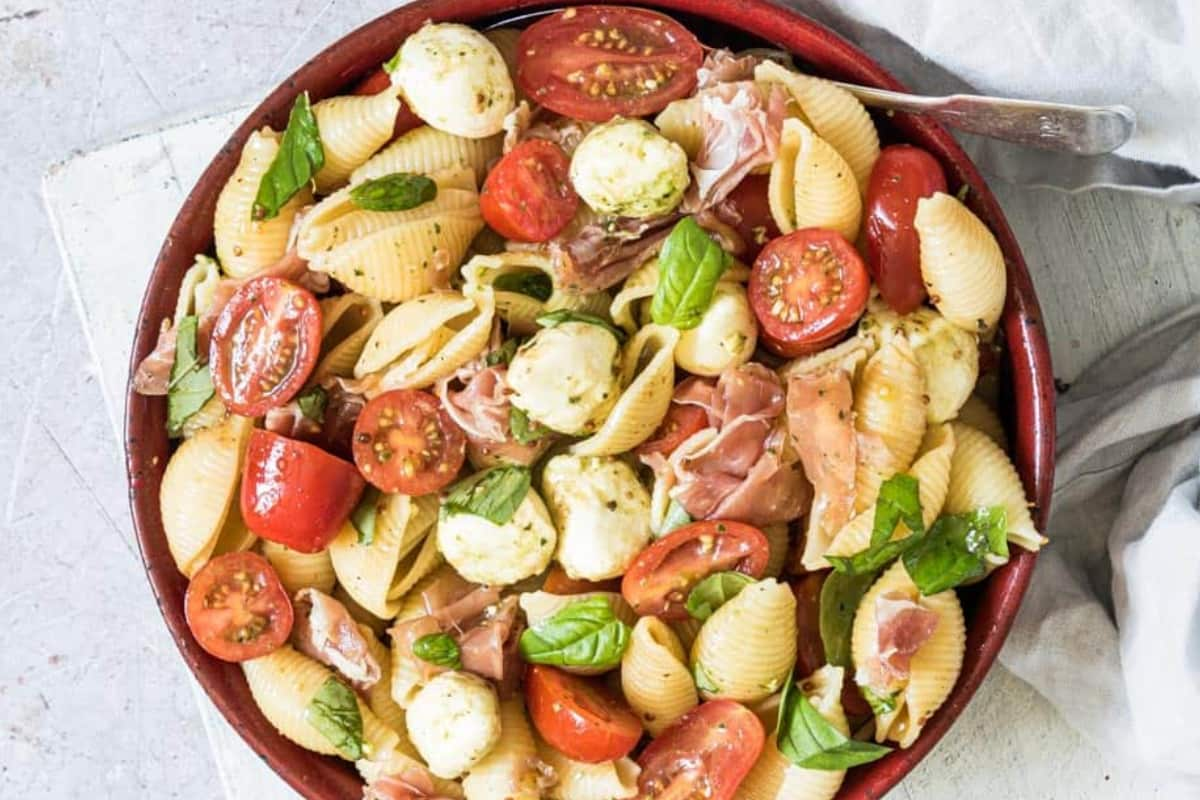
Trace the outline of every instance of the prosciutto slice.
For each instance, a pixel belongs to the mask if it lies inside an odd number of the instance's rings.
[[[166,318],[162,322],[154,350],[139,363],[132,378],[135,391],[146,396],[163,396],[167,394],[175,356],[177,333],[171,319]]]
[[[436,392],[447,412],[465,433],[472,449],[481,456],[524,465],[532,464],[543,450],[540,442],[522,444],[512,439],[509,423],[511,408],[506,366],[490,366],[470,365],[436,384]],[[458,390],[451,386],[462,386]]]
[[[901,592],[888,592],[876,598],[875,611],[877,626],[877,652],[866,664],[867,675],[871,686],[890,691],[907,681],[910,675],[912,656],[933,636],[939,621],[937,613],[923,607]]]
[[[264,427],[270,431],[291,438],[307,440],[313,440],[321,434],[322,425],[304,414],[296,400],[292,400],[283,406],[270,409],[266,412],[264,419]]]
[[[294,599],[295,620],[291,636],[294,645],[299,651],[336,670],[361,691],[366,691],[381,678],[381,667],[371,655],[364,632],[342,604],[333,598],[313,588],[305,588],[298,591]]]
[[[751,54],[739,56],[726,48],[718,48],[708,52],[701,66],[697,71],[697,90],[701,91],[720,83],[743,81],[752,79],[755,67],[761,62],[760,58]]]
[[[421,765],[413,762],[394,775],[381,775],[368,782],[363,791],[363,800],[453,800],[438,793],[431,773]]]

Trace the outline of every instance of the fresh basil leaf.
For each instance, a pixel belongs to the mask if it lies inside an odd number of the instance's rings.
[[[541,302],[546,302],[553,295],[553,282],[549,275],[540,271],[533,271],[529,272],[519,272],[500,275],[492,283],[493,289],[518,293],[535,299]]]
[[[397,70],[400,63],[401,57],[400,49],[398,49],[396,53],[382,65],[383,70],[390,75]]]
[[[737,571],[726,571],[712,574],[697,583],[688,595],[686,602],[686,609],[691,616],[698,620],[706,620],[719,608],[738,594],[747,586],[755,582],[753,578]]]
[[[350,191],[350,198],[353,204],[362,209],[376,211],[402,211],[412,209],[435,199],[438,191],[436,182],[426,176],[399,172],[368,180],[353,187]]]
[[[704,669],[701,663],[697,661],[693,669],[693,676],[697,689],[702,692],[709,694],[718,694],[720,689],[711,678]]]
[[[323,421],[328,398],[326,391],[321,386],[313,386],[296,397],[296,401],[303,416],[312,421],[319,423]]]
[[[559,309],[539,316],[536,320],[541,327],[550,328],[569,322],[587,323],[598,326],[610,332],[622,344],[627,338],[626,332],[600,317],[592,314],[566,309]]]
[[[985,574],[987,567],[987,556],[994,553],[993,546],[997,539],[1006,535],[1007,516],[1003,507],[996,506],[967,513],[941,516],[935,521],[926,535],[903,555],[904,567],[922,595],[930,595],[953,588],[968,580]]]
[[[462,665],[459,646],[452,637],[445,633],[435,633],[420,637],[412,644],[412,652],[418,658],[432,664],[454,670],[461,669]]]
[[[894,711],[897,706],[899,691],[885,695],[880,695],[867,686],[860,685],[858,688],[875,715],[878,716]]]
[[[167,430],[171,437],[181,436],[183,423],[199,410],[215,394],[209,367],[198,360],[196,349],[198,316],[188,316],[180,320],[176,333],[176,348],[167,391]]]
[[[307,91],[297,96],[289,116],[289,120],[277,153],[262,177],[252,209],[252,218],[256,220],[270,219],[276,217],[287,202],[312,181],[316,173],[324,166],[325,156],[315,116],[312,111]]]
[[[358,535],[358,544],[369,546],[374,542],[377,518],[380,502],[383,496],[379,489],[369,485],[351,515],[350,520]]]
[[[846,574],[859,575],[876,572],[916,544],[925,531],[919,495],[919,487],[917,479],[905,474],[897,474],[882,483],[875,507],[872,533],[869,548],[849,556],[825,556],[835,570]],[[895,528],[902,520],[912,533],[903,539],[891,541]]]
[[[520,652],[527,662],[541,664],[604,668],[615,667],[620,661],[629,641],[630,627],[615,616],[609,598],[596,596],[569,604],[550,617],[523,631],[519,641]]]
[[[854,618],[861,600],[877,576],[876,572],[861,574],[845,574],[834,571],[828,574],[823,583],[819,600],[819,629],[827,663],[849,669],[852,665],[851,652],[851,636]]]
[[[777,731],[777,746],[781,754],[797,766],[808,769],[833,771],[845,769],[874,761],[889,753],[891,748],[852,739],[843,734],[824,718],[790,677],[781,697]]]
[[[528,493],[531,483],[530,469],[522,466],[507,465],[496,467],[473,475],[452,486],[439,511],[443,517],[463,513],[482,517],[497,525],[504,525],[511,520]]]
[[[355,692],[336,678],[330,677],[322,685],[307,706],[305,719],[347,758],[355,761],[364,757],[363,736],[363,724]]]
[[[684,507],[676,500],[672,498],[669,504],[662,523],[661,528],[657,536],[659,538],[685,525],[690,524],[693,520]]]
[[[650,306],[651,317],[656,324],[669,325],[684,330],[697,327],[710,304],[719,279],[732,262],[732,258],[698,225],[693,217],[684,217],[674,228],[665,241],[659,254],[659,281]]]
[[[520,338],[512,338],[503,342],[500,347],[487,353],[485,360],[487,366],[508,365],[511,361],[521,343]]]
[[[549,429],[539,423],[530,420],[525,412],[516,406],[510,406],[509,428],[513,437],[520,444],[532,444],[550,433]]]

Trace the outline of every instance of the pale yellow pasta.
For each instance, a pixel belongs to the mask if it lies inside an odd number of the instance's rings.
[[[262,544],[262,553],[274,568],[289,596],[294,596],[301,588],[313,588],[327,594],[332,593],[336,578],[328,549],[313,553],[304,553],[274,542],[264,540]]]
[[[748,586],[721,607],[705,621],[691,648],[691,666],[699,689],[705,699],[724,698],[745,702],[754,702],[778,691],[793,666],[796,656],[796,599],[787,585],[768,578]]]
[[[982,335],[988,334],[995,326],[1003,310],[1006,294],[1006,273],[1004,256],[994,235],[980,219],[955,197],[940,192],[918,201],[914,224],[919,239],[921,272],[932,303],[948,321],[968,331]]]
[[[186,439],[193,437],[199,432],[212,427],[223,421],[226,415],[226,410],[219,396],[214,394],[203,406],[184,421],[181,427],[182,436]]]
[[[778,373],[785,384],[791,376],[805,374],[815,374],[831,368],[843,369],[852,376],[852,382],[857,382],[864,365],[877,348],[873,342],[861,336],[856,335],[834,346],[810,355],[802,356],[789,361],[779,368]]]
[[[761,755],[738,788],[737,797],[741,800],[831,800],[844,781],[845,770],[818,770],[802,768],[794,765],[778,751],[774,737],[769,734]],[[797,690],[803,692],[821,716],[843,735],[849,736],[849,727],[840,699],[844,673],[843,668],[826,665],[800,683]]]
[[[991,439],[1002,449],[1007,451],[1007,436],[1002,422],[994,409],[986,401],[976,394],[971,394],[962,405],[955,420],[978,430],[986,435]]]
[[[458,781],[441,778],[430,773],[422,761],[400,750],[392,749],[374,754],[369,758],[360,759],[355,765],[361,777],[368,783],[376,781],[385,776],[402,775],[411,770],[419,774],[423,774],[431,780],[436,797],[448,800],[461,800],[464,796],[462,788]]]
[[[368,705],[381,722],[389,726],[396,734],[398,741],[396,746],[397,750],[414,759],[419,759],[419,755],[408,737],[405,711],[394,700],[391,695],[391,653],[368,626],[360,623],[359,628],[366,642],[371,657],[380,667],[380,678],[365,691],[365,698]]]
[[[537,330],[537,317],[550,312],[563,309],[602,315],[610,304],[610,296],[606,292],[580,293],[561,288],[554,283],[556,273],[552,259],[547,254],[527,251],[507,251],[499,253],[473,256],[461,269],[465,283],[464,291],[469,293],[480,287],[489,286],[493,288],[497,314],[507,323],[510,333],[529,334]],[[494,284],[498,279],[542,274],[551,281],[552,289],[550,296],[544,301],[520,292],[498,288]]]
[[[854,390],[854,410],[859,449],[856,471],[855,510],[861,511],[873,505],[883,481],[908,468],[917,452],[925,433],[927,422],[925,381],[918,363],[906,339],[898,337],[884,344],[868,361]]]
[[[471,317],[475,307],[473,300],[455,292],[437,292],[422,296],[398,305],[386,314],[370,335],[354,368],[354,377],[361,378],[384,370],[427,341],[454,320]]]
[[[378,300],[353,293],[349,293],[321,300],[323,330],[320,355],[309,382],[318,384],[330,377],[349,377],[371,333],[383,317],[382,306]]]
[[[640,774],[640,768],[636,762],[627,757],[612,761],[593,763],[580,762],[569,758],[540,739],[535,738],[540,758],[552,770],[556,780],[554,784],[545,790],[545,796],[551,800],[624,800],[638,795],[637,781]]]
[[[392,138],[397,114],[400,108],[399,87],[391,86],[375,95],[352,95],[332,97],[315,103],[311,109],[317,123],[324,153],[324,164],[314,177],[318,193],[326,194],[344,184],[354,170],[360,167]]]
[[[963,513],[994,506],[1003,507],[1006,513],[1008,540],[1028,550],[1037,551],[1047,540],[1035,527],[1031,517],[1022,482],[1006,453],[987,435],[965,424],[952,423],[957,444],[951,464],[949,488],[945,504],[946,513]]]
[[[861,669],[878,651],[878,625],[876,615],[876,601],[884,594],[900,595],[937,614],[938,622],[931,637],[912,656],[908,679],[898,691],[894,709],[876,717],[876,741],[893,740],[906,749],[915,741],[924,725],[948,696],[960,672],[965,648],[965,628],[962,610],[955,592],[950,590],[923,597],[909,577],[902,562],[898,560],[876,581],[864,596],[856,613],[852,630],[852,658],[858,669],[856,679],[861,685],[867,682]]]
[[[169,549],[178,569],[190,578],[209,558],[223,529],[231,506],[237,502],[237,492],[242,470],[242,459],[255,422],[249,418],[229,414],[220,424],[201,431],[180,445],[168,462],[160,487],[160,504],[164,529]]]
[[[335,585],[331,595],[345,607],[350,614],[360,625],[364,625],[371,629],[377,636],[382,636],[388,628],[390,621],[381,618],[371,613],[364,608],[340,585]]]
[[[374,615],[385,619],[395,616],[398,606],[398,586],[415,581],[411,575],[424,550],[424,544],[436,521],[438,508],[437,496],[410,497],[397,494],[381,497],[377,512],[374,537],[370,544],[360,544],[357,530],[348,521],[328,548],[338,581],[361,606]]]
[[[850,93],[827,80],[794,72],[773,61],[764,61],[755,70],[756,81],[771,81],[783,84],[797,103],[805,118],[816,133],[836,150],[851,168],[860,192],[865,193],[870,174],[880,150],[878,133],[867,111],[860,101]]]
[[[188,315],[201,315],[210,307],[221,277],[219,266],[215,260],[205,255],[196,255],[192,266],[185,274],[181,284],[173,320],[176,326]]]
[[[689,97],[671,101],[654,119],[654,124],[664,137],[680,145],[688,156],[689,160],[694,160],[699,152],[704,136],[699,97]]]
[[[637,713],[646,731],[652,736],[656,736],[699,702],[695,686],[687,664],[686,654],[677,636],[666,623],[656,617],[648,616],[637,620],[621,662],[620,678],[622,691],[631,708]]]
[[[862,200],[853,171],[837,151],[798,119],[785,119],[783,126],[778,156],[771,168],[768,190],[768,199],[773,218],[783,233],[810,227],[832,229],[853,242],[857,235],[861,218]]]
[[[401,172],[428,175],[450,168],[466,166],[473,170],[477,186],[483,183],[490,162],[501,155],[502,137],[498,135],[480,139],[470,139],[453,135],[428,126],[422,126],[405,133],[353,172],[349,180],[352,185],[389,174]]]
[[[461,783],[467,800],[540,800],[539,777],[535,764],[538,754],[531,727],[526,715],[521,695],[517,694],[500,702],[501,739],[482,760],[470,768]]]
[[[256,544],[257,537],[246,524],[241,513],[240,503],[236,500],[230,504],[229,511],[209,558],[224,554],[248,550]]]
[[[679,331],[673,327],[650,324],[644,327],[626,345],[623,357],[621,383],[625,388],[603,424],[592,436],[573,445],[570,452],[577,455],[615,455],[629,451],[650,437],[665,417],[673,395],[675,370],[674,349],[679,339]]]
[[[214,236],[217,255],[222,269],[231,277],[246,277],[270,266],[280,259],[285,253],[293,220],[299,209],[313,201],[311,191],[306,187],[290,199],[274,218],[258,220],[253,219],[253,206],[262,178],[278,151],[280,135],[266,127],[250,135],[243,149],[239,163],[218,197],[214,215]]]
[[[769,555],[766,569],[764,574],[769,577],[778,577],[782,571],[787,559],[790,544],[788,527],[788,523],[774,523],[760,527],[767,539],[769,548]]]

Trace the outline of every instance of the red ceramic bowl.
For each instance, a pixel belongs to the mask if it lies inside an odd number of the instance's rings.
[[[135,365],[154,348],[159,321],[173,311],[180,282],[195,253],[211,250],[214,209],[218,192],[235,167],[242,146],[252,131],[266,124],[282,130],[296,92],[307,89],[315,100],[344,91],[392,55],[401,40],[428,19],[485,25],[554,7],[543,0],[425,0],[400,8],[356,30],[315,57],[270,94],[241,125],[211,163],[183,205],[162,247],[142,304],[131,364]],[[314,800],[342,800],[360,795],[360,782],[351,765],[311,753],[280,737],[257,709],[239,667],[213,659],[200,648],[187,630],[182,607],[187,580],[178,573],[168,551],[160,516],[159,486],[170,449],[165,432],[166,403],[160,398],[143,397],[128,389],[126,411],[126,449],[132,514],[147,574],[167,624],[183,656],[210,698],[250,746],[299,793]],[[996,201],[973,164],[943,127],[922,118],[899,114],[880,122],[885,136],[910,142],[932,151],[945,168],[952,189],[968,184],[967,204],[995,233],[1007,260],[1008,298],[1001,325],[1007,347],[1001,368],[1006,413],[1016,466],[1036,507],[1033,519],[1044,527],[1052,485],[1055,430],[1051,363],[1037,301],[1019,247]],[[795,54],[811,71],[828,77],[889,89],[906,89],[869,57],[824,27],[796,13],[762,0],[656,0],[640,3],[680,16],[707,44],[739,46],[767,43]],[[1018,550],[1009,564],[964,597],[969,623],[963,672],[950,697],[928,724],[915,745],[848,774],[839,798],[877,798],[896,784],[939,740],[967,704],[1000,650],[1032,573],[1036,555]]]

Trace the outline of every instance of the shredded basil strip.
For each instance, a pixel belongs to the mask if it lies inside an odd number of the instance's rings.
[[[498,276],[492,283],[494,289],[502,291],[514,292],[531,297],[541,302],[549,300],[553,293],[553,282],[550,276],[540,271],[524,272],[509,273]]]
[[[657,535],[660,538],[677,529],[685,525],[690,524],[693,520],[684,507],[676,500],[672,498],[669,504],[662,523],[661,528]]]
[[[295,398],[299,408],[304,417],[318,423],[323,421],[328,398],[326,391],[321,386],[313,386],[303,392]]]
[[[390,76],[398,67],[402,56],[399,48],[396,53],[382,65],[382,69]]]
[[[368,486],[351,515],[350,520],[358,535],[358,544],[369,546],[374,542],[377,517],[380,503],[383,498],[382,492],[374,486]]]
[[[875,715],[878,716],[895,710],[897,706],[899,691],[890,694],[882,695],[877,693],[867,686],[860,685],[858,688]]]
[[[315,116],[312,111],[307,91],[297,96],[289,116],[289,120],[278,150],[272,162],[262,177],[252,209],[252,218],[256,220],[270,219],[276,217],[287,202],[312,181],[317,172],[324,166],[325,156]]]
[[[552,616],[525,630],[519,640],[520,651],[526,662],[562,666],[609,668],[617,666],[629,642],[630,626],[615,616],[609,597],[595,596],[566,605]]]
[[[530,420],[526,412],[515,406],[510,406],[509,427],[514,440],[523,445],[531,444],[538,441],[550,433],[549,429],[539,423]]]
[[[693,678],[698,690],[708,694],[716,694],[720,692],[720,687],[716,685],[703,667],[701,662],[697,661],[693,668]]]
[[[307,706],[305,719],[320,733],[346,758],[356,760],[364,757],[363,736],[363,724],[355,693],[335,677],[330,677],[322,685]]]
[[[907,572],[922,595],[929,595],[954,588],[969,580],[986,574],[989,554],[1007,560],[1007,514],[1003,507],[995,506],[966,513],[940,516],[932,525],[929,532],[904,553],[903,560]]]
[[[522,341],[516,337],[503,342],[499,348],[492,350],[486,354],[485,361],[488,366],[508,365],[511,361]]]
[[[182,435],[182,427],[186,420],[200,410],[215,393],[209,367],[199,361],[196,350],[198,316],[188,316],[180,320],[176,333],[176,347],[167,390],[167,429],[170,436],[175,437]]]
[[[690,217],[684,217],[674,228],[665,241],[658,256],[659,270],[658,284],[650,306],[651,317],[655,323],[684,330],[696,327],[711,303],[719,279],[732,262],[732,258]]]
[[[442,505],[440,512],[443,518],[455,514],[464,513],[482,517],[497,525],[503,525],[511,521],[518,508],[525,498],[531,485],[531,474],[527,467],[510,465],[496,467],[473,475],[453,485]]]
[[[569,322],[577,322],[595,325],[609,331],[620,343],[624,343],[627,337],[626,332],[600,317],[589,313],[564,309],[560,309],[539,316],[536,320],[541,327],[550,328]]]
[[[688,595],[686,602],[686,609],[691,616],[698,620],[706,620],[724,604],[733,598],[749,585],[756,581],[752,578],[735,570],[716,573],[708,576],[695,585]]]
[[[877,571],[863,574],[846,574],[834,571],[826,576],[819,596],[819,630],[827,663],[849,669],[852,665],[851,652],[851,636],[854,618],[861,600],[878,575]]]
[[[462,669],[460,648],[453,638],[445,633],[435,633],[420,637],[412,644],[412,652],[418,658],[432,664],[454,670]]]
[[[919,495],[918,481],[911,476],[901,473],[891,477],[881,485],[875,509],[870,545],[864,550],[849,556],[825,556],[836,571],[853,575],[861,575],[878,571],[914,545],[924,533],[924,524]],[[902,520],[912,533],[908,537],[894,541],[890,540],[896,527]]]
[[[891,751],[888,747],[852,739],[843,734],[821,715],[804,693],[796,687],[793,677],[789,675],[781,696],[776,738],[779,752],[797,766],[808,769],[832,771],[843,770],[877,760]]]
[[[355,186],[350,191],[350,198],[353,204],[365,210],[380,211],[403,211],[417,207],[435,199],[438,191],[435,181],[422,175],[398,172],[371,179]]]

